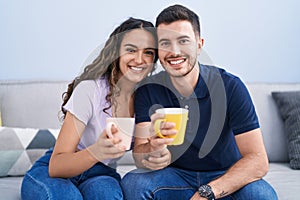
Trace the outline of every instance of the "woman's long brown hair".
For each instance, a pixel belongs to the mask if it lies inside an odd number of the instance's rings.
[[[109,92],[106,97],[107,102],[109,102],[109,106],[102,110],[107,113],[107,110],[112,106],[113,102],[112,97],[114,93],[118,93],[117,83],[118,79],[118,75],[120,71],[119,64],[119,53],[120,45],[126,33],[127,32],[134,29],[141,28],[151,33],[157,42],[157,37],[156,32],[152,23],[141,19],[130,18],[125,21],[112,32],[109,38],[106,42],[103,48],[97,58],[90,64],[85,67],[83,73],[74,79],[68,86],[67,91],[62,94],[63,102],[61,106],[61,110],[63,114],[62,119],[64,119],[67,111],[63,108],[70,98],[72,94],[74,89],[81,81],[86,80],[95,80],[101,77],[107,78],[109,85]],[[156,49],[155,57],[153,63],[157,62],[157,51]]]

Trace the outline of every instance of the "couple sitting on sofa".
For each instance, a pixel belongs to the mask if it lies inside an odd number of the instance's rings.
[[[248,91],[240,79],[220,68],[199,64],[197,59],[203,45],[203,40],[200,36],[200,27],[198,15],[182,5],[174,5],[165,9],[157,16],[155,29],[151,22],[132,18],[128,19],[113,31],[99,55],[94,62],[86,67],[83,73],[70,84],[64,98],[62,109],[64,121],[54,148],[50,150],[34,164],[24,177],[21,190],[22,199],[181,199],[277,199],[276,193],[270,185],[261,178],[268,172],[268,161],[256,113]],[[136,117],[136,134],[134,140],[133,153],[138,169],[125,175],[122,179],[115,169],[116,160],[124,155],[126,148],[120,145],[121,139],[117,137],[108,137],[105,129],[106,118],[111,117]],[[185,139],[183,145],[167,146],[175,140],[171,137],[177,133],[173,122],[162,122],[159,128],[161,133],[168,137],[157,137],[153,127],[155,121],[165,116],[155,113],[156,109],[162,107],[181,107],[189,109],[189,113]],[[152,71],[158,57],[165,71],[146,77]],[[110,131],[114,134],[119,131],[118,127],[112,126]]]

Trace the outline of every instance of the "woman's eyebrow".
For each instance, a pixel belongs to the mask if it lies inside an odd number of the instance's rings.
[[[128,44],[124,44],[124,47],[132,47],[138,49],[139,49],[139,47],[133,44],[129,43]],[[150,50],[154,50],[154,52],[156,48],[151,46],[149,47],[141,48],[143,49]]]
[[[144,49],[147,50],[154,50],[154,52],[156,48],[154,47],[148,47]]]
[[[125,47],[129,47],[138,48],[137,46],[130,43],[126,44],[124,44]]]

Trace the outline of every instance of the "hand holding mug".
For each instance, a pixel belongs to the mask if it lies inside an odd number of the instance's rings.
[[[135,119],[133,118],[107,118],[106,123],[106,133],[108,137],[108,138],[112,139],[117,138],[121,140],[119,144],[118,144],[120,149],[130,150],[132,140],[134,131],[134,125]],[[118,130],[117,132],[113,134],[111,130],[112,130],[113,127],[117,128]]]
[[[167,145],[168,144],[173,141],[178,131],[175,129],[176,125],[174,122],[167,121],[163,118],[165,118],[165,114],[156,112],[151,117],[151,126],[150,130],[152,137],[163,139],[167,139],[169,140],[165,140]]]
[[[157,110],[156,109],[156,113],[165,116],[161,119],[156,119],[154,122],[154,130],[158,137],[163,138],[174,138],[174,141],[168,145],[179,145],[183,143],[184,141],[185,133],[188,117],[188,111],[187,109],[179,108],[162,108]],[[169,127],[173,122],[174,128],[170,130]]]
[[[147,132],[150,128],[150,135],[146,136],[146,135],[139,134],[139,136],[143,138],[147,138],[149,146],[148,154],[146,156],[143,160],[142,162],[144,166],[145,167],[152,170],[156,170],[161,169],[168,166],[170,164],[171,160],[171,154],[169,150],[167,149],[167,145],[173,142],[174,138],[173,138],[177,133],[178,132],[174,129],[175,127],[175,123],[171,122],[162,122],[161,125],[161,130],[164,135],[168,135],[170,137],[163,137],[165,138],[158,137],[154,130],[154,125],[156,121],[164,118],[164,114],[156,113],[154,113],[151,117],[151,123],[150,127],[142,127],[137,126],[137,132]]]
[[[99,137],[96,143],[88,147],[88,149],[93,156],[96,160],[102,162],[111,159],[118,158],[124,155],[126,151],[125,150],[125,146],[122,150],[122,148],[120,148],[121,139],[117,137],[109,138],[107,136],[106,131],[105,129]],[[111,132],[113,135],[117,133],[119,131],[118,130],[115,126],[111,127]]]

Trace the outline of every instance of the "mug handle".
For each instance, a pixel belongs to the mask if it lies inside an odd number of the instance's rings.
[[[165,138],[165,136],[161,134],[160,129],[161,124],[162,122],[166,122],[166,119],[157,119],[154,124],[154,130],[158,137],[163,138]]]
[[[113,124],[116,128],[117,127],[116,124],[117,123],[112,122],[108,122],[106,125],[106,132],[107,136],[111,139],[113,138],[113,133],[112,135],[111,128]]]

